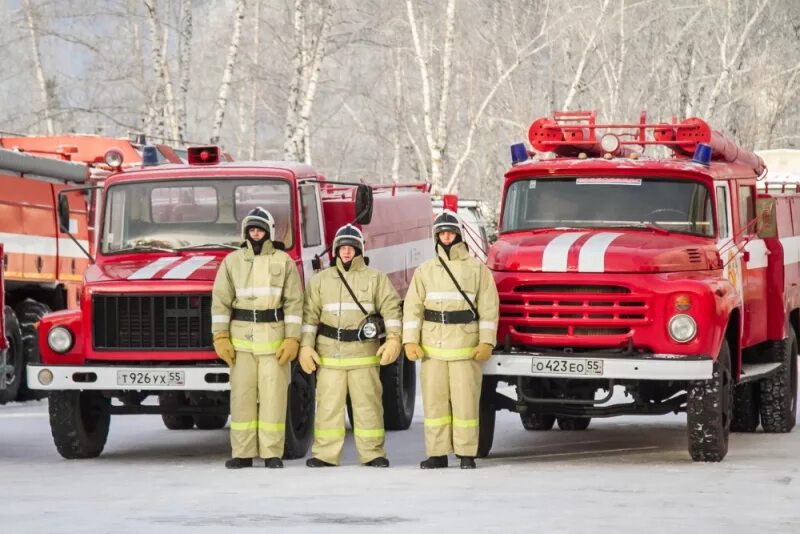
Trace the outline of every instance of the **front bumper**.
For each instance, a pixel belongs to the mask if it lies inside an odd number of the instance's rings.
[[[167,390],[190,391],[226,391],[230,389],[229,381],[230,377],[229,368],[221,366],[170,366],[166,367],[122,366],[100,366],[96,365],[78,366],[27,365],[27,384],[30,389],[48,391],[73,390],[147,391],[162,391]],[[158,380],[147,383],[138,383],[120,384],[120,373],[127,374],[127,378],[133,373],[143,377],[149,373],[165,377],[164,373],[182,373],[181,384],[171,384]],[[49,371],[52,375],[52,380],[46,384],[42,383],[39,378],[42,371]]]
[[[708,356],[693,356],[666,354],[611,355],[606,353],[584,352],[586,353],[520,352],[513,351],[509,353],[495,352],[489,360],[483,364],[483,375],[583,379],[702,380],[712,379],[713,359]],[[550,369],[544,369],[546,361],[539,358],[549,358]],[[533,365],[538,360],[539,365]]]

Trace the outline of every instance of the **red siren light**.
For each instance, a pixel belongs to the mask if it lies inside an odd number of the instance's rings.
[[[443,197],[443,205],[444,209],[449,210],[456,213],[458,209],[458,196],[455,194],[444,194]]]
[[[218,146],[198,146],[196,147],[189,147],[187,150],[188,163],[191,165],[208,165],[220,163],[220,151]]]

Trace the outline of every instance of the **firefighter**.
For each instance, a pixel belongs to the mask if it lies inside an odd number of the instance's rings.
[[[215,352],[230,366],[231,393],[230,398],[231,415],[230,432],[232,456],[224,465],[230,469],[252,467],[254,457],[263,457],[267,468],[281,468],[284,449],[286,411],[291,362],[297,357],[302,319],[302,285],[297,267],[288,254],[275,248],[272,241],[275,231],[274,219],[268,211],[259,207],[249,212],[242,222],[243,243],[241,248],[225,257],[217,273],[212,292],[212,328]]]
[[[364,256],[365,249],[363,236],[358,228],[349,224],[337,230],[333,245],[335,264],[311,278],[306,291],[299,365],[308,373],[317,372],[315,432],[311,458],[306,462],[309,467],[335,466],[339,464],[344,442],[346,400],[348,392],[352,403],[353,430],[360,463],[372,467],[389,467],[389,462],[385,455],[382,395],[379,366],[394,363],[401,353],[401,308],[399,296],[386,274],[367,266]],[[381,344],[379,338],[383,327],[386,331],[385,341]]]
[[[428,458],[420,463],[422,470],[448,467],[448,453],[454,452],[460,459],[461,469],[474,469],[478,446],[479,426],[478,418],[482,376],[480,363],[489,359],[496,340],[499,299],[493,278],[487,267],[469,254],[463,239],[462,223],[454,212],[446,210],[435,218],[433,227],[436,256],[420,265],[414,273],[404,304],[403,325],[403,339],[406,357],[412,361],[422,358],[421,379],[423,400],[425,445]]]

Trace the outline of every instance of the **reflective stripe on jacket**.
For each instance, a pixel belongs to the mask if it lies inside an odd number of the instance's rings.
[[[480,343],[496,344],[497,323],[499,312],[499,298],[495,283],[489,269],[482,263],[470,255],[464,243],[457,243],[451,247],[449,259],[440,245],[436,246],[437,253],[445,262],[463,290],[478,310],[479,320],[466,324],[446,324],[424,321],[423,315],[424,309],[439,311],[457,311],[470,310],[470,307],[437,258],[428,260],[418,267],[414,274],[404,302],[403,325],[403,343],[419,343],[428,357],[443,360],[454,360],[471,359],[474,348]]]
[[[216,276],[212,292],[212,332],[229,331],[232,344],[237,351],[250,352],[256,354],[274,354],[285,337],[299,338],[301,329],[303,293],[298,269],[289,255],[274,248],[268,240],[262,247],[261,255],[255,256],[249,242],[241,249],[230,253],[222,262]],[[248,310],[258,310],[282,308],[284,312],[284,320],[270,323],[230,320],[233,308]]]
[[[357,330],[365,317],[350,295],[336,272],[337,267],[331,267],[314,275],[309,282],[305,297],[301,345],[315,347],[320,356],[322,366],[346,369],[374,366],[379,364],[379,357],[375,354],[380,345],[380,341],[352,342],[338,341],[325,336],[317,335],[317,326],[323,324],[345,330]],[[401,312],[399,295],[386,274],[373,268],[367,267],[362,256],[355,256],[348,271],[342,267],[341,260],[337,258],[337,264],[351,288],[366,311],[370,313],[376,312],[383,317],[388,336],[400,337],[401,327]]]

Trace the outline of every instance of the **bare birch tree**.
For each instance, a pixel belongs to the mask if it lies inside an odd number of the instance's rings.
[[[23,4],[31,41],[32,56],[36,73],[36,77],[38,82],[42,101],[42,112],[47,134],[52,136],[55,132],[55,128],[53,116],[54,112],[52,108],[50,90],[47,78],[45,75],[39,45],[39,26],[38,15],[34,10],[31,4],[30,0],[24,0]]]
[[[181,18],[180,22],[179,45],[179,66],[180,80],[176,106],[177,108],[177,124],[176,133],[177,141],[180,145],[184,145],[186,141],[187,123],[187,99],[189,91],[193,25],[192,14],[192,4],[191,0],[181,0],[180,12]]]
[[[240,45],[241,33],[245,12],[246,4],[246,0],[237,0],[236,5],[231,38],[228,50],[227,58],[216,100],[216,107],[213,131],[210,142],[213,143],[219,143],[221,133],[232,80]]]

